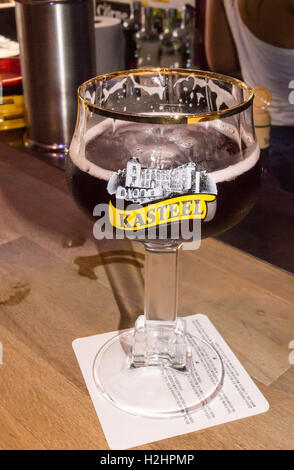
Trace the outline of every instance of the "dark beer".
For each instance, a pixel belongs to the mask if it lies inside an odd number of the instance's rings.
[[[166,125],[129,123],[107,119],[88,131],[85,148],[82,154],[73,140],[66,166],[67,180],[74,197],[79,206],[93,219],[93,208],[100,203],[116,205],[116,197],[107,188],[111,175],[119,170],[125,170],[128,161],[132,158],[137,160],[143,168],[166,169],[175,169],[190,162],[194,163],[198,171],[205,171],[215,179],[217,189],[216,212],[212,220],[201,222],[201,238],[217,235],[235,225],[249,212],[255,201],[260,182],[261,169],[259,159],[259,151],[254,142],[250,145],[242,139],[238,140],[235,136],[234,130],[228,125],[222,123],[221,128],[218,121],[208,127],[200,124],[187,126],[179,125]],[[129,204],[133,201],[123,201]]]

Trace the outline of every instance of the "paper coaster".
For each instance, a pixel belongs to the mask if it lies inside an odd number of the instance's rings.
[[[269,404],[254,383],[234,354],[210,321],[207,316],[201,314],[185,317],[188,333],[199,337],[213,345],[220,355],[224,363],[225,373],[224,383],[221,391],[209,404],[197,411],[187,416],[169,419],[163,419],[141,418],[122,411],[111,404],[98,392],[92,374],[92,368],[94,359],[98,350],[103,344],[118,332],[114,332],[73,340],[73,347],[87,387],[110,449],[123,450],[163,439],[196,431],[265,412],[269,409]]]

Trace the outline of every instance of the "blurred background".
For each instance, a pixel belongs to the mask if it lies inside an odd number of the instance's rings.
[[[222,236],[223,240],[268,260],[275,258],[275,263],[287,269],[294,270],[294,258],[289,244],[294,235],[293,195],[294,191],[294,8],[293,0],[278,2],[271,0],[169,0],[152,1],[108,0],[19,0],[15,1],[0,0],[0,141],[36,156],[62,170],[75,125],[77,108],[76,91],[79,85],[93,76],[121,70],[142,67],[174,67],[210,70],[241,78],[255,89],[254,115],[256,131],[262,153],[264,192],[258,207],[239,225]],[[273,232],[272,220],[277,217],[283,230],[275,231],[267,247],[262,240]],[[282,252],[274,255],[277,239],[283,237]]]

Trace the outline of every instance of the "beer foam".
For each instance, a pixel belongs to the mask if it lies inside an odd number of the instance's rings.
[[[161,101],[163,98],[164,92],[166,91],[166,87],[164,84],[164,86],[159,84],[158,86],[145,86],[137,83],[134,78],[133,75],[130,75],[130,77],[133,83],[135,89],[141,89],[150,95],[158,95]]]
[[[257,162],[259,158],[260,154],[260,150],[257,144],[252,153],[245,159],[235,164],[231,165],[224,169],[219,170],[209,173],[214,179],[215,183],[221,183],[226,181],[230,181],[235,179],[239,176],[253,168]]]
[[[74,135],[71,143],[69,151],[70,157],[72,161],[80,170],[89,174],[95,178],[98,178],[107,181],[112,177],[113,171],[107,170],[102,168],[86,159],[85,150],[87,143],[95,137],[99,135],[108,129],[110,125],[113,125],[113,119],[108,118],[104,120],[100,123],[87,130],[83,143],[79,143],[78,138]]]
[[[70,157],[72,161],[80,170],[89,174],[95,178],[99,178],[108,182],[114,172],[103,168],[86,159],[85,148],[90,141],[111,128],[116,130],[120,127],[131,124],[129,122],[116,120],[116,121],[108,117],[98,124],[88,129],[85,134],[83,143],[79,143],[75,135],[73,138],[70,147]],[[223,169],[214,171],[210,173],[216,183],[234,180],[239,176],[253,168],[259,159],[260,151],[257,141],[256,145],[252,140],[251,144],[254,147],[249,156],[242,160]],[[209,123],[209,127],[215,127],[224,134],[237,141],[239,140],[239,135],[236,129],[231,125],[224,122],[213,121]],[[196,125],[208,125],[204,122]]]

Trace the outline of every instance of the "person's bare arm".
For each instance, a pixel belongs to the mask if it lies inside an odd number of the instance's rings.
[[[239,70],[239,64],[238,57],[234,42],[226,16],[224,6],[222,0],[207,0],[206,7],[205,47],[208,64],[211,70],[228,74]]]

